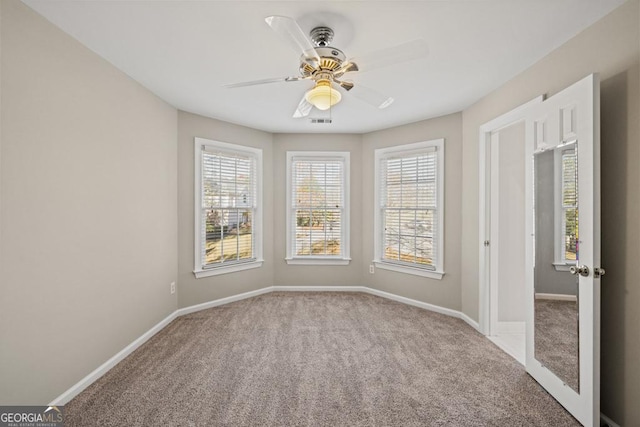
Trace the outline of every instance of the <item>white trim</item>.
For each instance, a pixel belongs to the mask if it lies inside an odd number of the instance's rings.
[[[347,265],[351,261],[350,252],[350,152],[346,151],[286,151],[286,259],[287,264],[310,265]],[[340,161],[343,165],[342,194],[342,208],[340,238],[341,253],[340,257],[330,256],[299,256],[292,254],[295,246],[295,234],[292,228],[292,213],[293,207],[292,192],[293,188],[291,167],[294,160],[323,161]]]
[[[373,295],[381,297],[398,302],[435,312],[453,317],[460,318],[460,312],[455,310],[443,307],[420,301],[401,296],[383,291],[371,288],[365,288],[364,292]]]
[[[423,268],[408,266],[386,262],[384,261],[374,260],[372,261],[376,267],[383,269],[402,273],[416,275],[435,279],[439,280],[443,277],[444,273],[443,271],[428,270]]]
[[[120,351],[71,387],[53,400],[48,406],[60,406],[64,405],[109,371],[112,368],[141,346],[153,336],[174,320],[177,316],[177,310],[169,315]]]
[[[371,288],[363,287],[363,292],[373,295],[381,297],[417,307],[442,314],[457,318],[462,320],[479,332],[479,325],[465,314],[459,311],[408,298]]]
[[[538,300],[553,300],[564,301],[577,302],[577,296],[573,295],[558,294],[542,293],[536,293],[535,295],[535,299]]]
[[[176,310],[89,374],[53,400],[48,406],[60,406],[66,404],[94,382],[104,375],[111,369],[175,319],[181,316],[245,299],[273,292],[285,291],[300,292],[308,291],[313,292],[353,292],[366,293],[450,316],[460,319],[479,332],[479,324],[463,313],[450,309],[419,301],[363,286],[271,286],[256,290],[187,307]]]
[[[520,334],[504,334],[492,336],[486,336],[490,341],[499,348],[517,361],[524,366],[526,365],[526,356],[524,348],[515,348],[510,340],[505,339],[505,335],[524,335],[524,333]],[[524,341],[524,337],[521,337],[522,341]]]
[[[458,312],[460,313],[460,317],[459,318],[465,322],[470,326],[476,330],[477,332],[481,333],[480,326],[478,322],[474,320],[466,314],[462,312]]]
[[[488,158],[490,152],[491,134],[524,120],[526,111],[533,105],[540,104],[545,97],[541,95],[498,117],[480,126],[479,131],[479,152],[478,156],[479,166],[479,237],[478,241],[479,255],[479,271],[479,321],[481,332],[486,335],[490,335],[491,301],[492,290],[491,286],[489,265],[490,261],[491,245],[485,247],[484,242],[490,240],[490,228],[488,223],[491,219],[489,202],[490,176],[491,167]]]
[[[320,257],[295,257],[293,258],[285,258],[287,264],[294,265],[348,265],[352,258],[342,258]]]
[[[194,275],[199,278],[245,270],[262,266],[263,250],[262,240],[263,230],[262,206],[263,194],[263,158],[262,149],[195,137],[194,142],[194,233]],[[208,146],[225,151],[240,153],[254,157],[256,165],[256,195],[254,216],[252,220],[253,227],[252,231],[254,259],[231,265],[221,264],[204,269],[202,263],[202,232],[201,228],[202,220],[202,153]]]
[[[200,278],[230,273],[261,267],[263,264],[264,260],[254,260],[252,261],[236,263],[228,265],[222,265],[206,269],[194,270],[193,272],[196,278]]]
[[[272,287],[266,287],[260,289],[239,294],[191,306],[186,307],[176,310],[176,317],[182,316],[207,309],[253,297],[272,292]]]
[[[486,194],[489,199],[489,204],[488,209],[490,214],[488,220],[490,246],[489,247],[489,286],[490,302],[489,335],[497,335],[499,304],[499,298],[500,244],[500,197],[499,190],[500,180],[500,135],[497,131],[493,131],[490,136],[489,159],[489,188]]]
[[[494,335],[507,334],[525,334],[525,321],[498,321],[496,330]]]
[[[303,292],[307,291],[312,292],[355,292],[366,293],[365,289],[368,289],[363,286],[272,286],[271,289],[275,292]]]
[[[376,149],[374,153],[374,256],[373,262],[379,267],[384,269],[431,278],[440,280],[444,274],[444,234],[445,226],[444,219],[445,201],[444,197],[445,191],[445,138],[431,140]],[[437,255],[435,271],[418,267],[409,267],[385,261],[382,256],[382,242],[381,233],[382,227],[380,191],[381,185],[380,163],[382,159],[390,157],[395,153],[411,155],[421,151],[431,151],[435,150],[437,157],[437,181],[436,185],[437,197],[436,205],[437,219],[437,229],[435,233],[437,241]]]
[[[478,323],[462,312],[447,308],[404,297],[365,286],[274,286],[270,289],[274,291],[285,291],[302,292],[306,291],[313,292],[313,291],[358,292],[365,293],[392,300],[442,314],[461,319],[474,329],[479,332],[479,327]]]
[[[604,421],[608,426],[609,427],[621,427],[620,425],[616,423],[608,417],[602,413],[600,415],[601,421]]]

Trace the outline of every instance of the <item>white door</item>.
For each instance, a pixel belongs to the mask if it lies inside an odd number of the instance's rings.
[[[597,75],[591,75],[540,103],[529,107],[525,113],[526,233],[525,259],[526,263],[526,370],[534,378],[578,420],[585,426],[599,426],[600,411],[600,277],[603,273],[600,264],[600,196],[599,81]]]

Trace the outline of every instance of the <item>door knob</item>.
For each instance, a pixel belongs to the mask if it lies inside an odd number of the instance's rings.
[[[573,275],[578,275],[578,274],[586,278],[589,274],[589,269],[587,266],[581,265],[583,266],[571,266],[570,269],[570,273]]]

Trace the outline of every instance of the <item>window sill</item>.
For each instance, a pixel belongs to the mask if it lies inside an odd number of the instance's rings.
[[[554,262],[553,265],[556,271],[570,271],[570,269],[571,267],[576,265],[576,263],[560,262]]]
[[[285,258],[287,264],[292,265],[348,265],[352,259],[348,258],[331,258],[315,257],[303,258]]]
[[[196,278],[201,278],[218,275],[237,272],[260,267],[263,265],[264,260],[256,260],[250,262],[233,264],[225,266],[214,267],[207,269],[202,269],[194,270],[193,272]]]
[[[442,271],[427,270],[419,268],[406,266],[380,261],[373,261],[376,267],[382,269],[425,277],[434,279],[441,280],[445,273]]]

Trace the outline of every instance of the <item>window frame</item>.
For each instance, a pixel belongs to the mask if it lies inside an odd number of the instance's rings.
[[[374,153],[375,162],[374,175],[375,180],[374,191],[374,256],[373,263],[378,268],[435,279],[441,280],[445,273],[444,268],[444,230],[445,224],[444,220],[445,164],[445,155],[444,138],[430,140],[377,149]],[[392,262],[383,258],[384,248],[384,226],[382,222],[382,196],[381,192],[383,187],[382,178],[382,161],[390,157],[406,156],[408,157],[431,149],[435,149],[437,166],[436,183],[436,207],[437,229],[434,233],[437,240],[437,255],[435,269]]]
[[[286,255],[285,260],[287,264],[298,265],[347,265],[351,262],[350,253],[350,152],[346,151],[286,151]],[[342,181],[343,191],[343,203],[341,219],[341,255],[337,256],[329,255],[295,255],[295,232],[292,227],[292,223],[295,207],[293,203],[293,161],[298,159],[306,159],[312,161],[326,160],[331,161],[341,161],[343,165],[343,177]]]
[[[577,140],[571,140],[554,148],[554,260],[553,265],[556,271],[569,271],[571,267],[577,265],[577,260],[569,260],[565,258],[565,247],[564,243],[565,233],[563,233],[564,223],[563,188],[564,178],[562,157],[565,151],[574,150],[576,158],[576,183],[577,181],[577,165],[578,147]],[[575,208],[579,208],[579,198],[577,203]],[[578,189],[576,186],[576,197],[578,197]]]
[[[264,264],[263,253],[263,227],[262,200],[263,164],[262,149],[196,137],[194,137],[194,210],[195,214],[194,233],[194,268],[193,272],[196,278],[200,278],[246,270],[260,267]],[[234,154],[254,157],[255,163],[255,189],[256,193],[255,208],[252,221],[253,258],[245,261],[237,261],[229,263],[205,267],[202,262],[202,218],[203,181],[202,176],[202,153],[207,148],[224,151]]]

